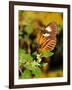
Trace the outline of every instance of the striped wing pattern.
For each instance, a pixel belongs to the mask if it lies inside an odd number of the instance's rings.
[[[42,43],[40,43],[40,47],[42,50],[49,50],[49,51],[52,51],[55,47],[56,46],[56,38],[52,39],[51,38],[46,39],[46,38],[42,37],[40,39],[42,39],[43,41]],[[42,38],[43,38],[43,39]]]

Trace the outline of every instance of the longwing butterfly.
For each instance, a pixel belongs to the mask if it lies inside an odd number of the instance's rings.
[[[45,30],[41,30],[39,34],[38,33],[38,38],[39,50],[43,50],[41,51],[45,50],[48,51],[46,50],[51,51],[55,48],[57,40],[56,38],[57,32],[57,24],[54,22],[49,24],[43,29]]]

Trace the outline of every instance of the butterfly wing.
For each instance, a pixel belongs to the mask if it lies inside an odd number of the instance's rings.
[[[49,34],[52,34],[50,35],[55,37],[56,36],[58,32],[58,28],[56,23],[54,22],[49,24],[48,24],[46,28],[46,30],[47,30]]]
[[[56,44],[56,38],[52,39],[48,38],[50,39],[46,40],[41,46],[41,48],[44,52],[44,50],[46,51],[48,51],[46,50],[51,51],[55,48]]]
[[[39,35],[38,42],[40,46],[39,50],[43,50],[41,51],[45,50],[48,51],[46,50],[51,51],[55,48],[57,40],[56,41],[57,28],[57,24],[55,23],[51,23],[46,27],[45,31],[46,29],[46,33],[40,33]]]

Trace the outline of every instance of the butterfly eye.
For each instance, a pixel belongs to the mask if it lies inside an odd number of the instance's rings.
[[[51,32],[52,31],[50,27],[48,26],[45,30],[49,32]]]
[[[51,35],[47,33],[46,33],[42,35],[45,37],[47,37]]]

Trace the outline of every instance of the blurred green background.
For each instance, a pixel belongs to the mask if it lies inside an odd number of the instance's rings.
[[[53,12],[45,12],[29,11],[24,11],[20,10],[19,13],[19,17],[18,15],[19,19],[19,77],[20,79],[35,78],[41,78],[58,77],[62,77],[63,75],[63,13]],[[51,52],[46,52],[38,53],[36,49],[37,43],[37,34],[38,34],[40,29],[39,28],[39,27],[46,26],[50,23],[52,22],[56,22],[58,26],[57,43],[55,49]]]

